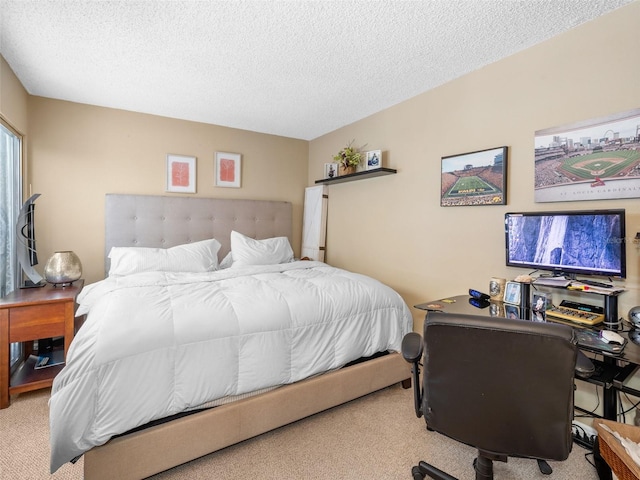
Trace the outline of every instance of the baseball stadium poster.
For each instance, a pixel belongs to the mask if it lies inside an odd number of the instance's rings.
[[[535,193],[534,197],[536,202],[551,202],[635,198],[640,197],[640,108],[604,117],[588,120],[573,124],[546,129],[535,132]]]
[[[506,205],[507,151],[507,147],[503,146],[474,152],[442,157],[441,190],[441,206]]]

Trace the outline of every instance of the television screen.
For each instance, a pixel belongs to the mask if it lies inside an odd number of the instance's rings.
[[[505,214],[506,266],[531,268],[535,270],[550,271],[555,275],[566,275],[569,279],[581,274],[624,278],[626,274],[625,233],[625,209],[612,210],[509,213]]]

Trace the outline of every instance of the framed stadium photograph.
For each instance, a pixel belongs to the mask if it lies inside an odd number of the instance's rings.
[[[607,116],[541,130],[535,132],[535,183],[534,198],[535,202],[551,202],[593,200],[635,198],[640,197],[640,108]]]
[[[507,154],[509,149],[505,146],[467,153],[442,157],[441,184],[441,206],[445,207],[452,206],[506,205],[507,201],[506,181],[507,177]]]

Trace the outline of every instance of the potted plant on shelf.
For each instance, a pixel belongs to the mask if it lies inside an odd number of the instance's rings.
[[[339,164],[339,175],[343,175],[355,173],[357,165],[359,164],[362,159],[362,154],[359,148],[353,147],[354,139],[342,149],[333,157],[334,161]]]

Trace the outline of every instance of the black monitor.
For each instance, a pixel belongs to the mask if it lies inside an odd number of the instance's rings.
[[[625,222],[625,209],[620,209],[607,210],[506,213],[505,217],[506,265],[550,272],[554,275],[563,275],[574,280],[577,275],[589,275],[625,278],[626,273]]]

